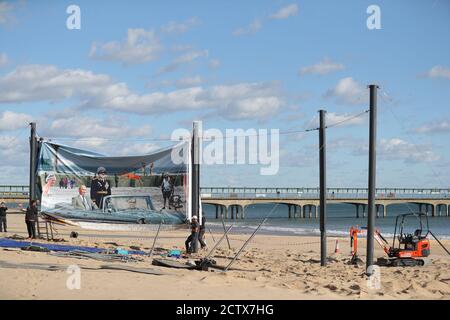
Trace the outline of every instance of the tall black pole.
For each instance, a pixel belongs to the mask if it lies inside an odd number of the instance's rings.
[[[202,222],[201,217],[199,200],[200,190],[200,150],[199,145],[200,141],[199,136],[199,122],[195,121],[193,123],[192,150],[192,211],[192,215],[196,215],[200,224]],[[193,240],[193,245],[192,252],[198,252],[198,239],[196,236]]]
[[[327,252],[326,243],[326,226],[325,228],[326,220],[326,135],[325,128],[326,130],[325,118],[326,110],[319,110],[320,117],[319,138],[319,147],[320,169],[320,223],[321,245],[321,266],[326,266],[326,256]]]
[[[37,123],[34,122],[30,123],[30,154],[29,177],[29,199],[30,205],[32,200],[35,200],[36,196],[36,171],[37,149],[36,128],[36,124]]]
[[[377,112],[377,90],[378,86],[373,84],[368,86],[370,90],[370,111],[369,146],[369,161],[368,184],[368,212],[367,235],[366,274],[370,276],[373,272],[372,268],[374,260],[374,243],[375,213],[376,215],[375,206],[376,178],[376,140],[377,118],[376,120]]]

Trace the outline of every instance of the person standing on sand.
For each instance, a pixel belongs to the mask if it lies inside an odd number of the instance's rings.
[[[193,253],[197,253],[198,249],[198,245],[197,245],[199,230],[199,225],[197,220],[197,216],[193,216],[192,218],[191,227],[191,233],[185,242],[186,249],[186,253],[188,254]]]
[[[7,225],[6,212],[8,209],[3,201],[2,203],[1,201],[0,206],[0,232],[7,232]]]
[[[200,243],[201,247],[201,249],[203,249],[207,247],[206,243],[204,239],[205,239],[205,227],[206,219],[203,211],[202,216],[202,222],[200,226],[199,231],[198,239]]]
[[[32,200],[27,208],[28,209],[22,209],[22,211],[25,211],[25,224],[26,222],[29,238],[35,239],[36,237],[36,229],[35,225],[37,220],[38,213],[37,208],[37,202],[36,200]]]

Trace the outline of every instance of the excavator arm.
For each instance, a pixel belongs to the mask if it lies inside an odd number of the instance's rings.
[[[374,238],[380,246],[381,246],[385,253],[389,255],[389,253],[391,250],[391,245],[390,247],[387,241],[382,235],[379,230],[375,230],[374,234]]]
[[[351,254],[353,255],[357,255],[358,243],[358,234],[368,233],[367,232],[367,228],[362,227],[364,228],[359,229],[357,225],[356,227],[351,227],[350,230],[350,240]],[[385,253],[389,255],[390,250],[391,252],[391,248],[389,245],[387,241],[380,232],[379,230],[375,230],[374,233],[374,238],[380,246],[381,246]]]

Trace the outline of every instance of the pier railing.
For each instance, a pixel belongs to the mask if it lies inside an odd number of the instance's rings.
[[[243,198],[247,199],[263,198],[302,199],[300,198],[311,199],[319,198],[319,188],[266,188],[256,187],[252,188],[246,187],[201,187],[201,194],[203,198]],[[450,198],[450,189],[435,189],[405,188],[376,188],[376,198],[409,199],[435,199]],[[327,195],[329,199],[367,199],[368,192],[367,188],[327,188]]]
[[[264,198],[278,198],[299,199],[303,198],[308,199],[315,198],[319,198],[319,188],[302,187],[296,188],[244,187],[201,187],[201,194],[203,198],[243,198],[247,199]],[[435,199],[450,198],[450,188],[446,189],[430,188],[376,188],[376,194],[377,198],[410,199]],[[362,199],[367,198],[367,188],[327,188],[327,195],[329,199]],[[29,192],[29,187],[24,185],[0,185],[0,197],[21,197],[28,196]]]
[[[28,186],[18,185],[0,185],[0,198],[21,198],[28,197],[29,193],[29,188]]]

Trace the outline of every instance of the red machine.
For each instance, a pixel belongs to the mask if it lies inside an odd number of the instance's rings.
[[[380,245],[389,258],[379,258],[377,264],[392,266],[424,266],[427,262],[427,258],[430,254],[430,242],[428,239],[428,234],[434,236],[429,229],[427,215],[423,213],[407,213],[396,217],[395,229],[392,246],[389,246],[388,242],[382,235],[379,230],[375,230],[374,234],[374,238]],[[367,232],[367,227],[362,229],[351,227],[350,231],[351,243],[351,252],[353,256],[352,261],[358,260],[357,253],[357,244],[358,234],[362,234],[363,232]],[[419,225],[412,234],[405,231],[405,223],[408,217],[414,217],[418,219]],[[424,219],[426,223],[426,227],[423,223]]]

